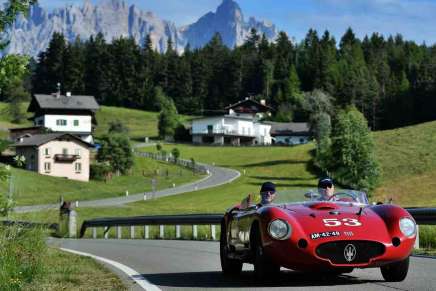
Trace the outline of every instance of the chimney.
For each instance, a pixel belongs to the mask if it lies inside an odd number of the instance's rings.
[[[66,96],[68,97],[71,97],[71,92],[66,92]]]
[[[261,99],[260,102],[260,104],[264,105],[265,107],[266,105],[266,100],[265,99]]]
[[[58,82],[57,85],[57,91],[55,96],[56,98],[60,98],[61,92],[61,83]]]

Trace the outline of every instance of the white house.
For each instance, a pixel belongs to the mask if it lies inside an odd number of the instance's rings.
[[[309,142],[311,137],[311,133],[309,124],[302,122],[298,123],[292,122],[290,123],[266,122],[271,125],[271,134],[274,144],[279,145],[294,145],[305,144]]]
[[[198,144],[211,144],[222,145],[226,144],[235,145],[268,145],[272,143],[271,134],[270,136],[271,125],[263,123],[258,121],[259,114],[264,114],[270,111],[271,108],[251,99],[247,99],[225,108],[230,112],[223,116],[218,116],[206,117],[193,120],[191,130],[193,143]]]
[[[68,93],[64,96],[57,93],[50,95],[35,94],[29,106],[28,112],[34,112],[33,121],[35,126],[46,128],[53,132],[70,133],[78,136],[88,143],[93,143],[92,131],[96,124],[95,113],[100,108],[93,96],[73,96]]]

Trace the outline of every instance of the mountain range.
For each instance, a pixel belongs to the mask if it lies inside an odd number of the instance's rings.
[[[73,41],[78,37],[83,40],[87,40],[90,36],[102,33],[107,41],[122,37],[133,37],[137,43],[143,44],[146,36],[150,35],[155,49],[160,52],[166,52],[168,39],[171,39],[180,54],[184,49],[188,43],[192,49],[204,46],[213,36],[216,32],[220,33],[224,43],[231,48],[242,44],[253,27],[261,34],[265,34],[269,40],[274,40],[278,33],[275,25],[266,21],[259,21],[252,17],[246,21],[239,5],[234,0],[224,0],[218,7],[215,12],[210,12],[203,16],[196,22],[187,26],[177,27],[175,23],[160,18],[152,12],[144,11],[133,5],[127,5],[123,0],[104,0],[94,5],[89,0],[85,0],[82,6],[70,5],[63,8],[57,8],[50,12],[37,4],[32,7],[27,17],[20,15],[17,20],[8,32],[10,36],[10,44],[5,53],[27,54],[34,57],[47,48],[54,32],[62,32],[68,41]]]

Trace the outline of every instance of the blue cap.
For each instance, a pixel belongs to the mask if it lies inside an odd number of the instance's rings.
[[[324,189],[329,188],[331,188],[334,184],[332,179],[328,177],[324,178],[323,178],[319,180],[318,184],[318,188]]]

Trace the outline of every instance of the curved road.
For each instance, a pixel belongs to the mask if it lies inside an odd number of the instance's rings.
[[[251,265],[245,265],[244,271],[241,276],[232,278],[222,277],[219,258],[219,242],[139,240],[54,240],[49,241],[53,245],[92,254],[119,262],[132,268],[141,274],[150,283],[163,290],[205,290],[287,290],[292,287],[298,290],[430,290],[436,290],[436,259],[412,257],[408,276],[405,281],[397,283],[388,283],[383,280],[379,269],[372,269],[356,270],[349,274],[334,278],[318,277],[312,274],[304,274],[282,269],[281,276],[276,281],[260,284],[253,281]],[[124,275],[124,277],[132,290],[142,290]]]
[[[202,164],[209,170],[209,175],[205,178],[192,183],[179,186],[174,188],[164,189],[156,192],[155,195],[156,198],[184,193],[187,192],[191,192],[203,189],[215,187],[225,184],[230,183],[239,177],[241,173],[236,170]],[[153,193],[148,191],[147,193],[143,193],[120,197],[103,199],[98,200],[84,201],[79,201],[79,207],[104,207],[120,205],[143,200],[145,195],[150,198]],[[14,211],[20,213],[29,212],[33,212],[50,209],[58,209],[60,204],[47,204],[45,205],[23,206],[14,208]]]

